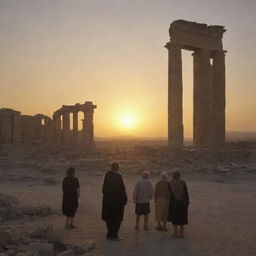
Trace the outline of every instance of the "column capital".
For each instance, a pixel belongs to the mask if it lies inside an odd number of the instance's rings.
[[[206,49],[198,49],[192,53],[192,56],[198,55],[202,55],[211,57],[211,56],[213,52],[212,50]]]
[[[221,50],[217,50],[219,51],[213,51],[212,53],[213,57],[216,56],[224,56],[225,58],[225,56],[227,52],[228,51]]]
[[[168,50],[177,49],[181,50],[183,48],[178,44],[176,44],[170,41],[169,43],[168,41],[164,47],[168,49]]]

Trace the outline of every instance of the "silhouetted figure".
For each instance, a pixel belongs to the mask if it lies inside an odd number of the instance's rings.
[[[158,226],[155,228],[160,231],[167,231],[166,223],[168,218],[169,208],[169,203],[170,195],[169,186],[168,175],[166,172],[162,172],[161,175],[161,180],[157,182],[156,186],[155,187],[154,197],[155,203],[155,215]]]
[[[139,180],[136,184],[136,185],[134,189],[133,196],[134,203],[137,205],[135,206],[136,222],[135,229],[138,230],[139,228],[140,216],[144,214],[144,230],[148,230],[148,215],[150,212],[150,201],[153,197],[154,191],[153,192],[153,187],[151,183],[148,179],[150,174],[147,170],[142,173],[142,179]]]
[[[173,237],[184,237],[184,225],[188,224],[188,213],[189,197],[187,188],[186,183],[182,180],[180,178],[181,176],[179,171],[174,171],[172,175],[172,179],[169,184],[170,196],[169,216],[168,220],[173,223],[174,230]],[[179,227],[179,234],[178,231],[178,225]]]
[[[123,219],[124,212],[124,208],[127,203],[127,197],[122,177],[118,172],[119,168],[119,164],[115,161],[111,166],[111,171],[108,171],[105,176],[104,181],[102,192],[103,192],[102,214],[102,218],[106,223],[107,229],[108,231],[106,235],[107,239],[121,240],[118,236],[118,232],[120,228],[121,223]]]
[[[78,206],[78,198],[80,195],[79,186],[80,188],[78,179],[74,176],[75,172],[75,168],[74,167],[70,167],[67,171],[66,176],[63,181],[62,187],[63,193],[62,209],[62,213],[66,216],[66,219],[65,228],[75,228],[73,221],[74,221],[74,217],[76,213]]]

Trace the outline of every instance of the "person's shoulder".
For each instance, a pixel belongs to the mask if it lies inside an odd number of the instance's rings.
[[[106,176],[120,177],[122,177],[120,173],[112,171],[108,171],[106,174]]]
[[[66,176],[63,178],[63,182],[68,180],[69,178],[70,177]]]
[[[161,180],[160,180],[156,182],[156,186],[157,185],[161,184]]]
[[[144,183],[144,179],[141,178],[137,180],[137,184],[143,184]]]
[[[147,179],[147,183],[150,185],[152,185],[152,181]]]
[[[186,185],[186,182],[185,181],[181,179],[182,180],[180,180],[182,184]]]
[[[105,176],[108,176],[112,174],[112,172],[111,171],[107,171],[105,174]]]

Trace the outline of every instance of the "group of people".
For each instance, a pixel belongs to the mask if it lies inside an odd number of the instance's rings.
[[[135,230],[140,230],[140,219],[142,215],[144,218],[144,223],[143,228],[145,231],[149,230],[148,225],[148,219],[150,211],[150,201],[154,199],[155,205],[155,218],[157,223],[156,230],[161,231],[167,231],[167,221],[172,222],[173,226],[173,232],[172,237],[176,238],[180,237],[184,237],[184,225],[188,224],[188,213],[189,197],[186,183],[181,179],[181,175],[179,171],[174,171],[170,182],[167,172],[161,172],[161,179],[156,183],[155,190],[149,178],[150,174],[147,170],[142,173],[142,177],[136,184],[133,193],[133,201],[135,204],[135,211],[136,217]],[[124,210],[127,203],[127,196],[125,186],[121,175],[119,172],[119,163],[115,162],[111,164],[111,169],[105,174],[102,191],[103,195],[102,208],[102,218],[106,223],[107,231],[106,238],[110,240],[120,240],[118,234],[124,215]],[[75,169],[71,166],[67,171],[67,176],[64,178],[62,187],[63,193],[62,211],[66,218],[65,227],[69,229],[75,227],[73,221],[78,206],[79,188],[79,183],[78,178],[74,177]]]

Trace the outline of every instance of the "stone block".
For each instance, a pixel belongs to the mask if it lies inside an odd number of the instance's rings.
[[[71,249],[67,249],[69,250],[66,250],[55,255],[58,256],[76,256],[76,253]]]

